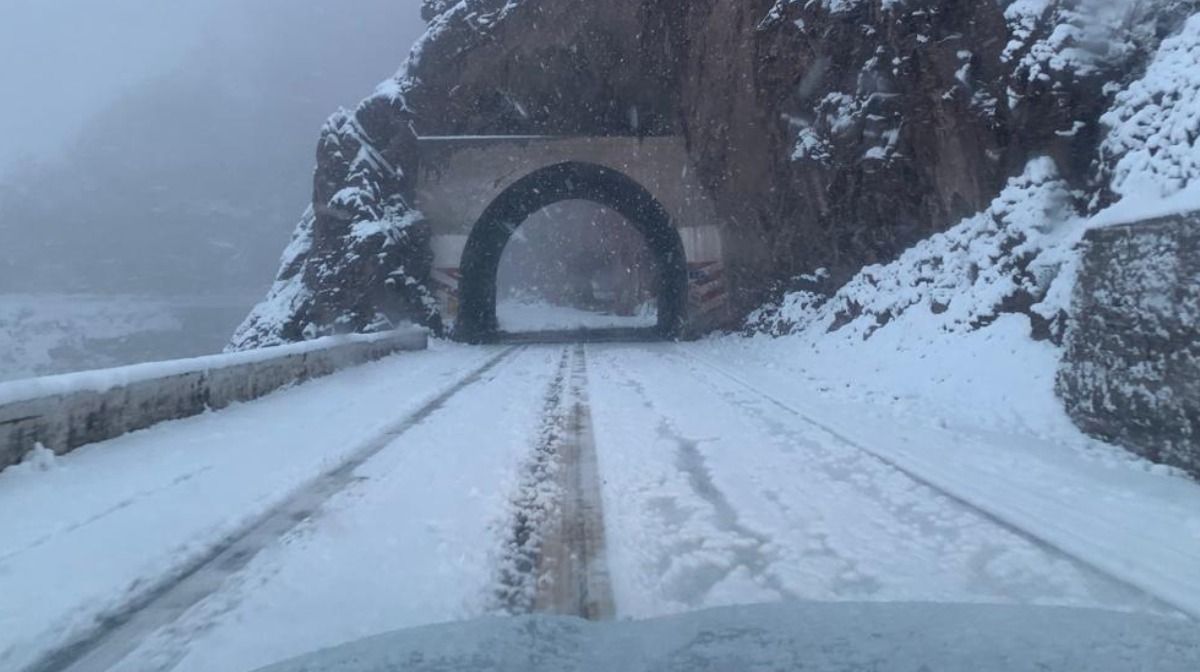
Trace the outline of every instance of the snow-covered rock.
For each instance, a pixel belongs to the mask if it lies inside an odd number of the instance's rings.
[[[1185,24],[1180,33],[1164,41],[1142,77],[1117,94],[1115,105],[1100,119],[1108,132],[1100,148],[1101,161],[1112,193],[1116,199],[1129,200],[1123,207],[1127,219],[1138,214],[1128,208],[1134,204],[1154,208],[1153,202],[1172,197],[1197,185],[1200,180],[1200,67],[1200,15],[1193,15]],[[1200,207],[1200,199],[1196,199],[1196,207]]]
[[[847,338],[867,340],[877,331],[912,310],[929,314],[919,325],[931,332],[963,333],[989,325],[1004,313],[1022,313],[1031,319],[1031,336],[1054,339],[1061,336],[1062,294],[1050,295],[1066,256],[1064,252],[1077,239],[1083,224],[1074,209],[1071,193],[1050,158],[1032,160],[1022,175],[1012,180],[987,210],[915,245],[890,264],[868,266],[828,298],[813,290],[799,291],[750,315],[750,330],[778,334],[810,331],[843,333]],[[913,333],[913,340],[930,335]]]
[[[1200,108],[1200,16],[1180,20],[1194,6],[1185,2],[1127,2],[1096,10],[1099,17],[1118,15],[1106,28],[1129,39],[1104,54],[1092,50],[1087,57],[1062,45],[1083,45],[1078,33],[1054,46],[1028,46],[1045,17],[1071,17],[1096,29],[1096,15],[1085,20],[1079,13],[1088,3],[1017,0],[1006,11],[1015,38],[1005,52],[1035,86],[1066,87],[1072,80],[1106,78],[1112,108],[1085,124],[1097,143],[1089,179],[1065,180],[1063,165],[1078,159],[1044,157],[1033,160],[986,210],[916,244],[892,263],[868,266],[839,288],[807,277],[794,283],[797,289],[751,315],[748,331],[791,335],[813,347],[876,358],[884,350],[901,362],[931,360],[951,350],[946,334],[983,344],[987,360],[1043,369],[1026,376],[1031,395],[1046,400],[1066,345],[1056,388],[1076,422],[1089,433],[1122,443],[1141,455],[1200,473],[1195,437],[1200,430],[1196,341],[1200,279],[1194,216],[1155,218],[1200,209]],[[948,386],[962,388],[973,371],[950,371]],[[1033,341],[1050,341],[1055,357],[1032,347]],[[1180,29],[1160,42],[1165,25]],[[1055,56],[1043,62],[1034,56],[1041,51]]]
[[[436,328],[440,326],[431,294],[424,283],[433,259],[428,242],[429,230],[411,204],[411,186],[404,167],[415,155],[416,136],[408,122],[409,117],[399,83],[394,82],[363,103],[354,113],[339,112],[322,128],[313,204],[305,213],[283,257],[281,270],[267,298],[255,308],[233,337],[229,350],[244,350],[323,337],[331,334],[385,331],[410,320]]]

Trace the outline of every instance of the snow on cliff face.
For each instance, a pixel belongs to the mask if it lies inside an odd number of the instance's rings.
[[[1004,52],[1004,60],[1013,63],[1022,78],[1048,80],[1063,75],[1074,78],[1113,75],[1127,69],[1168,34],[1175,32],[1183,18],[1200,8],[1196,0],[1001,0],[1008,2],[1004,12],[1011,36]]]
[[[1164,41],[1142,77],[1119,93],[1111,110],[1101,118],[1108,132],[1099,150],[1110,190],[1120,202],[1104,216],[1109,222],[1200,208],[1200,48],[1200,14],[1189,18],[1180,33]]]
[[[651,133],[672,133],[681,118],[694,131],[693,161],[736,226],[729,239],[769,259],[756,276],[785,276],[825,266],[840,284],[867,262],[892,258],[914,242],[987,205],[1008,179],[1034,156],[1053,156],[1061,181],[1038,167],[1008,188],[1053,191],[1057,200],[1086,184],[1103,132],[1099,119],[1117,93],[1147,59],[1167,27],[1176,27],[1198,0],[1003,0],[965,4],[950,0],[777,0],[765,16],[748,17],[734,0],[713,3],[706,11],[636,12],[579,2],[529,3],[518,0],[428,0],[430,27],[399,74],[352,113],[338,114],[322,132],[313,205],[270,295],[241,328],[232,347],[247,348],[340,332],[382,328],[406,318],[435,324],[438,318],[428,298],[429,229],[411,205],[417,121],[430,133],[626,133],[626,103],[649,91],[640,119],[659,118]],[[998,245],[1003,258],[975,265],[994,269],[999,307],[985,305],[959,316],[961,300],[943,313],[980,326],[1004,311],[1028,314],[1039,336],[1055,338],[1059,322],[1053,311],[1032,309],[1052,294],[1046,268],[1029,266],[1045,233],[1019,223],[998,203],[963,223],[960,245]],[[823,304],[832,287],[814,286],[811,296],[796,295],[758,315],[756,325],[776,333],[792,329],[767,315]],[[857,298],[840,320],[893,320],[899,306],[870,308]],[[596,74],[605,86],[573,90],[582,67],[619,60],[633,65]],[[696,91],[678,71],[716,73]],[[603,104],[615,100],[620,123],[605,125]],[[667,38],[674,33],[698,38],[694,51]],[[520,55],[525,67],[497,68],[492,63],[512,63]],[[645,27],[647,44],[626,37]],[[770,96],[742,88],[754,81]],[[659,57],[684,64],[660,68]]]
[[[919,243],[890,264],[869,266],[840,288],[826,286],[820,273],[800,279],[799,290],[751,315],[748,332],[788,336],[777,340],[785,355],[816,375],[836,381],[847,367],[853,376],[878,378],[877,386],[901,395],[906,390],[947,405],[962,404],[958,396],[1007,404],[1021,422],[1048,431],[1074,431],[1061,412],[1053,390],[1079,260],[1079,241],[1090,228],[1200,208],[1200,15],[1194,15],[1146,57],[1144,70],[1132,72],[1115,90],[1111,109],[1100,118],[1098,182],[1117,198],[1117,205],[1096,213],[1101,191],[1086,193],[1068,186],[1051,158],[1033,159],[985,211]],[[1012,6],[1050,8],[1053,2],[1017,1]],[[1162,23],[1142,16],[1143,26]],[[1178,10],[1181,3],[1160,3]]]
[[[1082,446],[1086,444],[1055,398],[1055,376],[1060,350],[1051,340],[1063,332],[1063,308],[1070,290],[1061,287],[1070,249],[1087,221],[1074,215],[1070,192],[1050,159],[1038,158],[1012,180],[987,210],[917,245],[890,264],[869,266],[829,297],[822,289],[820,275],[810,278],[812,291],[794,293],[751,317],[752,339],[724,339],[720,345],[774,362],[823,393],[923,417],[944,428],[983,427]]]
[[[1072,243],[1081,230],[1070,192],[1049,158],[1033,160],[1021,176],[1014,178],[986,211],[967,219],[951,229],[922,241],[890,264],[868,266],[828,299],[813,291],[797,293],[750,316],[751,330],[775,334],[806,333],[865,341],[894,322],[904,321],[911,338],[918,342],[934,333],[962,333],[988,326],[1005,313],[1022,313],[1032,321],[1031,328],[1040,339],[1060,336],[1063,293],[1055,292],[1051,303],[1045,303],[1064,260],[1063,245]],[[923,315],[920,320],[902,319],[910,313]]]
[[[282,260],[280,272],[266,299],[253,310],[233,337],[228,350],[245,350],[343,333],[368,333],[390,329],[414,319],[437,328],[433,297],[422,283],[432,262],[427,230],[420,214],[411,205],[410,184],[402,161],[413,156],[416,138],[408,123],[402,84],[398,78],[384,83],[352,113],[340,111],[325,124],[318,147],[318,165],[313,204],[305,213]]]
[[[777,334],[797,333],[832,334],[866,340],[907,313],[920,309],[930,315],[921,328],[944,333],[983,329],[1005,313],[1025,314],[1031,321],[1031,336],[1057,342],[1061,336],[1075,261],[1074,246],[1088,227],[1200,207],[1200,16],[1188,18],[1179,33],[1162,41],[1141,75],[1115,94],[1112,108],[1099,119],[1104,132],[1099,151],[1100,176],[1121,202],[1089,219],[1077,207],[1088,195],[1071,190],[1050,158],[1034,159],[1021,176],[1013,179],[987,210],[919,243],[890,264],[869,266],[834,293],[815,278],[800,279],[801,289],[751,315],[749,330]],[[1073,77],[1095,74],[1099,51],[1081,52],[1084,28],[1111,36],[1149,35],[1150,28],[1174,21],[1166,16],[1192,7],[1188,2],[1127,0],[1093,8],[1096,13],[1085,20],[1081,14],[1093,1],[1013,0],[1006,11],[1013,37],[1005,55],[1020,59],[1031,78],[1048,77],[1047,71],[1075,68]],[[1128,64],[1130,46],[1125,42],[1111,46],[1105,57]],[[1059,23],[1045,24],[1048,16]]]
[[[282,334],[291,316],[301,310],[305,303],[311,299],[312,292],[305,286],[303,273],[305,257],[312,252],[314,215],[311,207],[306,210],[282,258],[280,272],[265,300],[257,305],[235,333],[228,349],[234,351],[277,345],[282,342]]]
[[[1048,79],[1064,73],[1071,77],[1085,77],[1101,74],[1104,69],[1123,65],[1138,49],[1132,42],[1135,22],[1144,10],[1142,0],[1013,0],[1006,9],[1005,18],[1009,23],[1012,37],[1004,52],[1005,59],[1013,63],[1020,76],[1026,79]]]

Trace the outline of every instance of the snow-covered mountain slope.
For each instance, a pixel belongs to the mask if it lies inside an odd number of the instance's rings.
[[[1179,33],[1163,41],[1142,74],[1116,95],[1111,109],[1103,116],[1104,134],[1097,162],[1099,188],[1091,194],[1070,187],[1060,176],[1054,158],[1035,158],[985,211],[919,243],[892,263],[867,267],[839,289],[823,287],[821,272],[799,281],[804,287],[750,316],[749,332],[785,336],[770,347],[794,366],[813,372],[835,386],[847,381],[864,384],[880,395],[920,398],[931,412],[935,407],[994,422],[998,419],[1067,437],[1074,432],[1053,392],[1064,336],[1071,323],[1072,297],[1080,264],[1081,240],[1089,229],[1200,208],[1200,82],[1195,67],[1200,49],[1200,15],[1188,18]],[[1117,201],[1101,210],[1104,200]]]
[[[236,324],[249,301],[235,298],[152,298],[133,296],[116,296],[0,294],[0,381],[217,353],[223,348],[229,332]]]
[[[811,291],[794,293],[751,316],[752,343],[770,352],[786,366],[818,378],[822,386],[875,396],[888,405],[902,398],[940,417],[989,426],[1014,424],[1041,432],[1073,432],[1053,393],[1058,350],[1051,341],[1062,333],[1062,315],[1070,292],[1055,285],[1070,248],[1084,228],[1083,220],[1070,217],[1069,193],[1048,158],[1033,161],[1022,176],[1014,179],[988,210],[915,246],[891,264],[868,267],[830,297]],[[1047,227],[1046,213],[1058,215],[1057,225]]]

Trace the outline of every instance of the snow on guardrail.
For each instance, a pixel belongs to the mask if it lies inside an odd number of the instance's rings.
[[[400,351],[426,349],[429,334],[419,328],[378,334],[335,336],[308,342],[249,351],[0,383],[0,470],[21,462],[39,444],[60,455],[87,444],[112,438],[165,421],[188,417],[235,403],[259,398],[288,385],[327,375],[341,369],[375,360]]]

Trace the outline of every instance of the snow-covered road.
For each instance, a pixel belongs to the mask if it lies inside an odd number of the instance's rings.
[[[171,423],[79,451],[43,471],[23,467],[0,474],[0,670],[246,670],[320,648],[400,628],[529,609],[557,611],[578,603],[587,615],[640,618],[721,605],[786,600],[1030,603],[1158,612],[1199,609],[1200,488],[1182,479],[1151,474],[1161,488],[1116,490],[1140,477],[1123,471],[1104,473],[1053,447],[1015,449],[1009,459],[1030,478],[1023,486],[989,461],[995,438],[865,415],[853,405],[819,397],[781,370],[739,364],[717,345],[701,343],[477,348],[437,345],[430,352],[405,354],[207,416]],[[1120,547],[1149,539],[1149,565]],[[1083,509],[1077,493],[1086,485],[1098,496]],[[1089,545],[1079,540],[1095,529],[1109,537]],[[1122,510],[1157,518],[1142,526]],[[1069,511],[1093,521],[1069,527]]]

